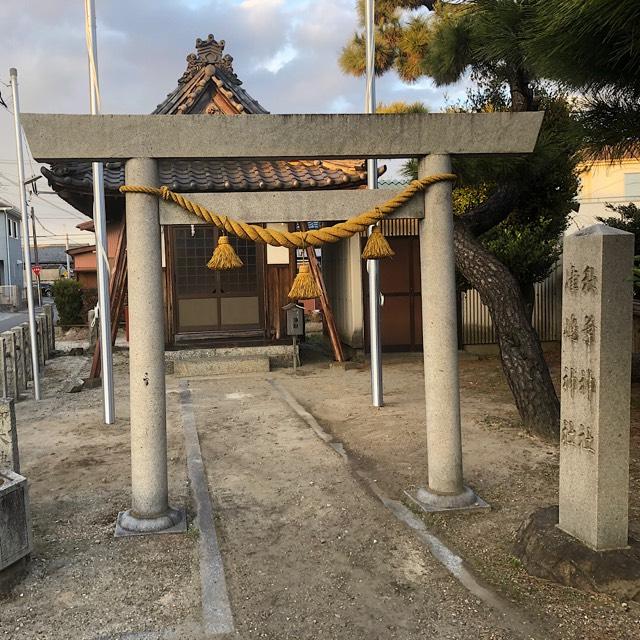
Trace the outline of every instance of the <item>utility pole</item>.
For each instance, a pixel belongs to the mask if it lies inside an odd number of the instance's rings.
[[[96,253],[98,288],[99,320],[104,422],[109,425],[115,422],[111,334],[111,318],[109,288],[109,269],[106,223],[106,212],[104,192],[103,164],[99,162],[92,162],[93,184],[94,222],[96,241]],[[96,21],[94,0],[85,0],[85,21],[90,83],[90,110],[92,115],[100,114],[100,99],[96,42]]]
[[[25,268],[29,322],[32,368],[35,400],[39,401],[41,397],[39,371],[38,342],[37,338],[32,276],[28,218],[25,184],[22,131],[20,123],[20,115],[17,72],[16,68],[10,68],[10,81],[13,95],[14,127],[18,173],[18,180],[20,200],[23,250],[23,256]]]
[[[381,302],[379,268],[379,260],[367,260],[367,266],[369,289],[369,323],[370,345],[371,377],[372,403],[374,407],[382,407],[384,403],[383,398],[383,381],[381,355],[381,344],[380,311]],[[374,22],[375,0],[366,0],[365,7],[366,41],[366,82],[365,113],[372,114],[376,112],[375,82],[375,37]],[[378,189],[377,159],[368,159],[367,166],[368,189]],[[373,226],[368,229],[369,236],[373,230]]]
[[[32,229],[34,248],[34,260],[36,267],[36,277],[38,293],[38,304],[41,308],[42,304],[42,300],[40,270],[40,266],[38,253],[37,236],[35,220],[34,208],[35,207],[31,206],[30,211],[31,215]]]

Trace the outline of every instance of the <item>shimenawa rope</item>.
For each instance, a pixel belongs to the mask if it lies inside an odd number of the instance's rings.
[[[375,224],[407,202],[413,195],[439,182],[456,180],[455,174],[443,173],[412,181],[403,191],[387,201],[348,220],[331,226],[305,231],[284,231],[268,227],[263,227],[217,214],[164,186],[159,188],[146,186],[126,185],[119,188],[122,193],[140,193],[154,195],[173,202],[187,211],[225,231],[240,238],[271,245],[292,248],[316,247],[326,243],[333,243],[352,236]]]

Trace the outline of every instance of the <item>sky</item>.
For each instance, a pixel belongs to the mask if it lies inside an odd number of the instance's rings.
[[[135,0],[96,0],[98,61],[103,113],[150,113],[176,85],[186,66],[185,57],[194,50],[196,37],[206,38],[209,33],[226,43],[225,52],[234,57],[234,68],[247,91],[272,113],[333,113],[362,111],[364,102],[364,79],[344,75],[338,67],[339,52],[359,26],[354,0]],[[6,103],[11,107],[11,90],[7,87],[10,67],[17,67],[21,112],[88,113],[88,76],[84,24],[84,2],[80,0],[0,0],[0,24],[3,28],[0,55],[0,90]],[[37,215],[39,243],[63,243],[68,232],[71,243],[93,243],[93,235],[75,229],[76,224],[87,219],[56,196],[44,194],[30,199]],[[378,79],[376,90],[378,102],[422,100],[433,112],[462,97],[465,87],[436,88],[428,79],[409,86],[392,73]],[[0,106],[0,198],[19,203],[12,114]],[[26,178],[40,173],[38,164],[26,161]],[[40,191],[50,190],[43,177],[38,183]]]

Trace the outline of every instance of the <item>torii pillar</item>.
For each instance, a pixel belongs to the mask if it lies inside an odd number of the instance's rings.
[[[131,485],[132,489],[132,509],[119,513],[116,528],[116,537],[153,533],[170,533],[186,531],[185,511],[168,506],[165,363],[164,358],[164,305],[162,279],[162,264],[158,198],[152,195],[136,193],[126,193],[126,219],[128,274],[128,303],[130,326],[129,354],[130,362]],[[159,186],[157,161],[149,158],[132,158],[125,163],[125,184]]]
[[[415,493],[407,493],[425,512],[485,508],[489,506],[463,483],[462,447],[459,386],[456,287],[451,182],[440,182],[429,187],[424,194],[424,217],[419,223],[419,237],[421,261],[421,292],[428,476],[428,486],[419,488]],[[451,160],[449,154],[432,154],[421,159],[419,165],[419,177],[451,172]]]

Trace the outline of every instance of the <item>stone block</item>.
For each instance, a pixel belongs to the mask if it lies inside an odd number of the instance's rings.
[[[269,358],[265,356],[255,356],[219,357],[208,359],[178,360],[174,362],[174,374],[178,377],[204,377],[222,375],[232,375],[248,373],[262,373],[270,371],[270,367]]]
[[[11,471],[0,470],[0,571],[12,565],[30,553],[32,549],[31,528],[27,482],[26,478]]]
[[[20,473],[19,453],[14,401],[10,398],[0,398],[0,470],[10,470],[16,473]]]

